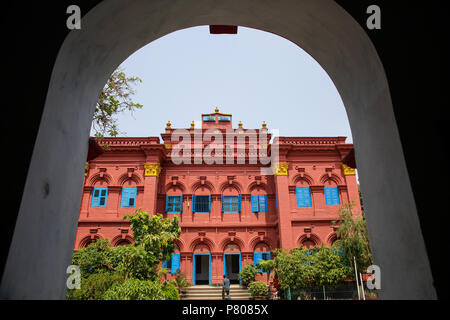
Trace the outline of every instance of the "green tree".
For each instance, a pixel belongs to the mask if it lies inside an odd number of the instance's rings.
[[[123,219],[128,219],[132,228],[135,242],[133,246],[142,247],[146,253],[146,259],[150,269],[151,268],[157,273],[157,267],[161,261],[170,259],[175,247],[175,240],[181,235],[181,229],[179,225],[179,220],[177,216],[175,216],[171,219],[165,219],[162,215],[158,214],[154,215],[150,218],[148,212],[137,209],[134,214],[125,215]]]
[[[344,263],[345,262],[340,254],[340,251],[336,250],[336,248],[330,248],[323,246],[318,247],[311,251],[311,263],[313,271],[313,283],[317,286],[334,286],[340,283],[347,278],[348,275],[352,272],[352,268]]]
[[[110,243],[108,239],[99,239],[94,241],[85,248],[80,249],[74,252],[72,260],[72,264],[80,266],[80,272],[83,277],[87,277],[92,274],[97,273],[104,271],[110,271],[114,269],[112,258],[112,254],[110,246]]]
[[[367,229],[363,213],[360,215],[355,215],[352,211],[352,204],[345,204],[341,206],[339,217],[339,221],[333,221],[334,224],[339,224],[336,232],[338,239],[333,246],[342,249],[342,256],[347,265],[353,266],[353,257],[355,257],[357,265],[358,272],[364,272],[368,266],[372,264],[372,258]]]
[[[330,248],[323,246],[313,249],[300,248],[295,248],[288,251],[276,249],[275,265],[274,269],[278,276],[279,284],[284,291],[289,288],[296,289],[320,286],[324,285],[329,286],[333,286],[342,282],[351,271],[350,267],[345,265],[345,261],[342,258],[339,251],[334,248]]]
[[[95,132],[95,136],[100,139],[107,135],[114,137],[119,134],[119,130],[116,116],[120,113],[126,111],[132,112],[143,107],[141,104],[133,102],[131,98],[135,93],[132,86],[143,81],[137,77],[127,77],[120,67],[112,73],[98,98],[93,118],[92,128]]]
[[[276,265],[274,260],[273,259],[271,260],[262,260],[258,263],[258,267],[262,268],[264,272],[268,273],[267,274],[267,281],[269,282],[271,272],[274,270],[275,266]]]
[[[175,248],[175,241],[181,234],[177,216],[172,219],[165,219],[160,215],[154,215],[150,218],[148,213],[138,209],[132,214],[127,215],[123,219],[129,219],[135,239],[133,244],[115,247],[110,247],[109,240],[105,239],[98,240],[92,243],[86,248],[76,251],[73,256],[72,263],[79,266],[82,276],[81,289],[68,291],[67,295],[68,299],[80,299],[84,300],[95,299],[176,299],[177,295],[172,291],[177,288],[172,284],[165,288],[163,293],[160,275],[158,268],[162,260],[169,259]],[[180,286],[185,284],[180,282]]]
[[[242,282],[243,285],[246,286],[248,285],[255,280],[256,275],[259,273],[259,270],[255,267],[253,263],[251,263],[244,266],[239,273],[239,278]]]

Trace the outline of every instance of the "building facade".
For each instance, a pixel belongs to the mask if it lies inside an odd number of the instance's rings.
[[[179,216],[181,235],[171,260],[163,263],[174,274],[179,268],[192,284],[221,284],[225,271],[235,283],[238,272],[244,265],[271,258],[271,252],[276,248],[311,247],[323,244],[330,246],[336,239],[336,226],[331,223],[338,219],[340,205],[353,201],[355,212],[361,212],[358,188],[354,169],[344,164],[343,160],[353,151],[353,145],[345,143],[346,137],[277,137],[272,138],[264,122],[259,130],[244,129],[240,121],[237,129],[232,127],[232,115],[222,113],[217,109],[212,113],[202,115],[202,128],[196,128],[193,122],[189,128],[173,129],[169,121],[161,137],[115,138],[105,138],[99,144],[108,144],[107,151],[87,163],[75,249],[83,248],[96,239],[109,238],[113,246],[132,243],[133,237],[129,223],[122,217],[140,207],[151,214],[160,213],[167,217]],[[268,155],[276,155],[270,164],[267,160]],[[265,274],[259,278],[265,280]]]

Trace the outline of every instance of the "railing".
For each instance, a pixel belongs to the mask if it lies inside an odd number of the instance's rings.
[[[341,144],[345,143],[346,137],[279,137],[278,140],[280,144],[285,144],[306,145],[321,145],[325,144],[329,145],[334,144]]]
[[[106,145],[104,144],[113,145],[120,145],[135,146],[151,144],[159,144],[160,142],[159,138],[157,137],[106,137],[104,138],[99,140],[97,139],[98,144],[101,145]]]

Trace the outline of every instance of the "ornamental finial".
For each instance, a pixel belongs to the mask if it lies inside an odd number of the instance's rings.
[[[215,109],[215,113],[218,113],[219,112],[219,108],[217,106]]]
[[[191,128],[194,128],[195,126],[195,124],[194,119],[191,123]]]
[[[243,126],[242,121],[239,121],[238,126],[239,124],[239,128],[242,128],[242,124]]]
[[[266,123],[267,122],[263,121],[262,126],[262,128],[266,128]]]
[[[172,126],[171,125],[171,124],[170,120],[169,120],[166,125],[168,127]]]

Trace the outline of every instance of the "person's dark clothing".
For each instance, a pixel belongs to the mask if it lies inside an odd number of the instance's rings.
[[[227,296],[228,301],[230,298],[230,293],[229,295],[230,287],[230,280],[227,278],[226,277],[223,281],[222,300],[223,299],[225,299],[225,293]]]

